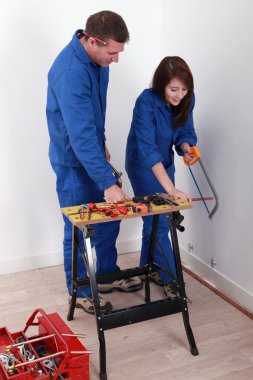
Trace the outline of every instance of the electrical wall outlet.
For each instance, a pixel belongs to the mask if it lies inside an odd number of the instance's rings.
[[[211,257],[210,264],[211,268],[215,268],[217,264],[215,260],[212,258]]]
[[[193,244],[189,242],[188,243],[188,252],[193,252],[194,248]]]

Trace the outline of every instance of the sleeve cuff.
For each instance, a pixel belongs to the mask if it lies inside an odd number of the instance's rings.
[[[147,157],[143,162],[145,167],[149,168],[150,170],[156,163],[160,162],[164,161],[163,160],[161,155],[157,153],[153,153]]]

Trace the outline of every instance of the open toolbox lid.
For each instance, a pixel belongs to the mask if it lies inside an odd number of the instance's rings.
[[[23,331],[10,333],[6,327],[0,328],[0,380],[5,380],[9,379],[18,380],[22,379],[27,380],[37,379],[44,380],[57,380],[61,379],[84,380],[89,379],[89,355],[91,352],[87,350],[78,338],[84,338],[83,334],[74,334],[57,313],[47,314],[41,309],[36,309],[28,320]],[[37,329],[37,333],[28,337],[28,330],[32,327]]]

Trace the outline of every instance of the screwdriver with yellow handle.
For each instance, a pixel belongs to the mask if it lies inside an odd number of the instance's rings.
[[[218,195],[213,184],[210,179],[208,175],[205,167],[201,159],[201,154],[197,146],[192,146],[188,152],[189,153],[195,157],[189,162],[184,159],[184,162],[188,167],[190,171],[191,175],[200,195],[208,214],[211,221],[213,217],[217,211],[219,206],[219,200]],[[215,200],[215,204],[211,212],[209,210],[204,197],[201,191],[194,175],[190,167],[197,163],[198,161],[199,163],[211,190]]]

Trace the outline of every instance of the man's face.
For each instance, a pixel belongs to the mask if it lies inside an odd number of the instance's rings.
[[[119,59],[119,53],[124,51],[124,47],[125,43],[120,43],[110,39],[105,46],[99,46],[94,40],[94,42],[91,47],[90,51],[91,55],[91,58],[94,62],[103,67],[108,67],[112,62],[117,63]]]

